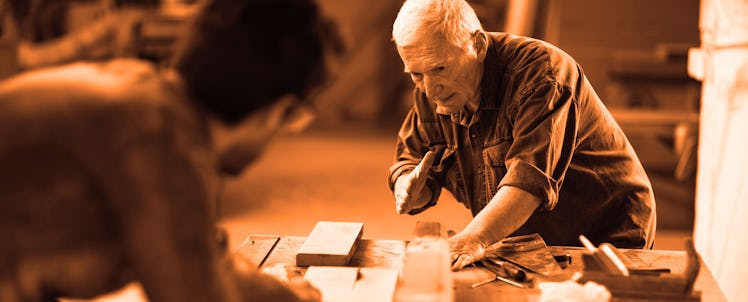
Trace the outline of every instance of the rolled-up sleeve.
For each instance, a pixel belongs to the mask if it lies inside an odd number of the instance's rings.
[[[520,188],[540,198],[542,203],[539,209],[553,210],[558,201],[558,195],[563,183],[564,177],[573,156],[577,138],[578,125],[577,120],[577,108],[570,90],[558,83],[551,81],[534,86],[520,95],[520,100],[509,112],[510,118],[514,123],[513,134],[513,142],[506,155],[505,159],[507,170],[506,174],[499,183],[499,188],[506,185]]]
[[[394,163],[389,167],[389,188],[394,191],[394,185],[398,177],[411,171],[417,166],[426,151],[427,145],[417,129],[418,120],[416,112],[412,109],[408,114],[403,123],[398,133]]]

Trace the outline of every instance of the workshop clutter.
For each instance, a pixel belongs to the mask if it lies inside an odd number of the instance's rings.
[[[508,237],[488,247],[484,258],[458,271],[451,271],[450,250],[447,237],[439,222],[417,222],[412,240],[363,239],[363,223],[319,221],[308,237],[255,235],[249,237],[239,250],[240,254],[257,262],[260,268],[285,263],[297,267],[307,281],[320,290],[323,301],[478,301],[500,297],[508,301],[537,298],[541,301],[630,301],[701,301],[701,292],[693,290],[701,263],[692,245],[688,245],[684,264],[682,252],[621,249],[604,242],[595,246],[582,235],[579,239],[587,248],[548,246],[539,234]]]

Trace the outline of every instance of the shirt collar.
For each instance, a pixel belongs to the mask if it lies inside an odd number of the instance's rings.
[[[498,109],[500,104],[496,99],[496,95],[501,83],[500,83],[502,71],[505,68],[498,55],[497,47],[492,35],[489,32],[488,37],[488,48],[487,50],[483,68],[483,75],[481,81],[481,100],[475,114],[483,110],[494,110]]]

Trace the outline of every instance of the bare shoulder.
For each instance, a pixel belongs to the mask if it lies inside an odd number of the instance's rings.
[[[0,124],[32,124],[42,128],[46,125],[57,127],[58,123],[71,130],[77,126],[91,126],[83,124],[92,123],[105,128],[107,124],[132,122],[131,126],[150,125],[134,122],[139,119],[154,120],[169,107],[173,105],[174,92],[166,83],[155,66],[147,62],[133,59],[119,59],[101,63],[84,62],[29,71],[19,74],[0,83]]]

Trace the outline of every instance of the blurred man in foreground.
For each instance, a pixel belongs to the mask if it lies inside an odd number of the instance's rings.
[[[141,60],[117,60],[101,63],[80,63],[22,73],[0,83],[0,234],[0,301],[48,301],[60,296],[88,298],[111,291],[131,281],[140,281],[150,301],[286,301],[319,299],[319,292],[298,277],[284,283],[256,271],[249,263],[233,264],[216,241],[214,219],[217,171],[236,175],[261,152],[267,141],[297,119],[310,92],[325,78],[324,58],[330,27],[320,16],[315,2],[304,0],[212,0],[200,9],[176,52],[172,68],[161,70]]]

